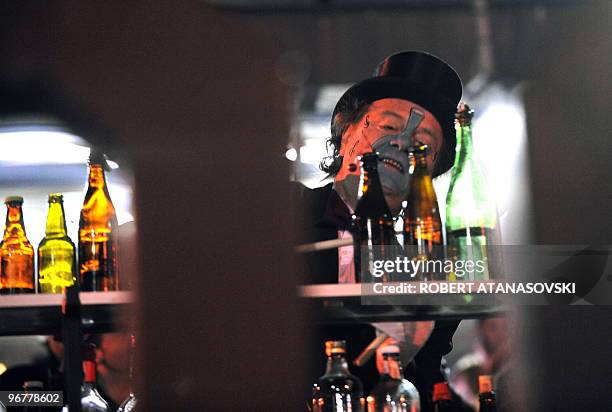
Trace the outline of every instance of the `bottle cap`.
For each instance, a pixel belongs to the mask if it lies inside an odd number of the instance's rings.
[[[448,383],[446,382],[439,382],[434,384],[433,389],[433,400],[434,402],[442,400],[452,400],[451,395]]]
[[[63,202],[63,195],[60,193],[50,193],[48,197],[48,202],[51,203],[59,203]]]
[[[19,196],[10,196],[5,198],[5,204],[10,204],[8,203],[16,204],[14,203],[21,204],[23,203],[23,197]]]
[[[325,344],[325,352],[327,356],[331,356],[333,354],[345,354],[346,352],[346,341],[326,341]]]
[[[400,352],[399,346],[397,345],[386,345],[381,348],[382,356],[384,357],[399,356]]]
[[[462,126],[470,125],[474,114],[474,110],[473,110],[464,102],[460,102],[455,116],[456,121]]]
[[[408,151],[418,155],[421,154],[426,154],[429,150],[429,146],[425,144],[420,144],[422,145],[412,146]]]
[[[478,378],[479,389],[479,393],[486,393],[493,392],[492,376],[490,375],[480,375]]]

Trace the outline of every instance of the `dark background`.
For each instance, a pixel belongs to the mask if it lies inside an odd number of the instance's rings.
[[[356,81],[368,76],[372,67],[387,54],[402,49],[424,49],[445,58],[467,80],[476,73],[476,37],[471,7],[330,11],[239,12],[212,10],[203,1],[114,2],[20,1],[0,5],[1,83],[54,95],[48,105],[50,112],[60,107],[91,125],[91,140],[128,159],[134,173],[142,275],[140,305],[142,396],[144,410],[227,410],[241,406],[248,410],[299,410],[308,361],[301,346],[310,324],[293,296],[298,281],[290,258],[292,205],[286,198],[288,167],[282,157],[288,137],[290,89],[279,80],[276,70],[278,57],[293,49],[309,57],[308,84]],[[611,106],[612,2],[576,2],[491,8],[496,77],[509,82],[524,82],[534,207],[534,233],[537,243],[610,244],[612,185],[612,129],[608,113]],[[603,410],[612,405],[611,377],[612,310],[608,307],[566,308],[532,308],[522,311],[523,353],[534,410]]]

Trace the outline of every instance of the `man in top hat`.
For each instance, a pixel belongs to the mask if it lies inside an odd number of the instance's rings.
[[[407,147],[417,144],[426,144],[430,149],[427,156],[429,170],[435,178],[452,168],[455,155],[454,113],[462,94],[462,83],[455,71],[447,64],[431,54],[413,51],[407,51],[390,55],[377,66],[373,77],[355,84],[344,93],[334,109],[331,125],[331,137],[327,142],[333,153],[320,167],[334,179],[333,184],[313,190],[302,188],[300,205],[304,211],[304,242],[350,237],[349,230],[352,214],[356,206],[359,181],[358,157],[367,152],[380,152],[379,174],[386,200],[391,211],[395,214],[399,213],[402,201],[407,197],[409,177]],[[445,379],[440,371],[442,357],[452,349],[452,337],[459,322],[437,322],[429,338],[407,369],[408,378],[416,385],[421,395],[422,411],[431,410],[432,385]],[[352,246],[305,256],[309,283],[355,283]],[[341,339],[348,341],[348,358],[353,360],[375,336],[374,328],[369,325],[330,325],[319,327],[316,347],[321,346],[324,340]],[[364,382],[366,393],[378,379],[374,361],[363,367],[352,369]],[[410,137],[397,138],[409,124],[416,126]]]

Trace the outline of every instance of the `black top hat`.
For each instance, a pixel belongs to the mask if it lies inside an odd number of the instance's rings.
[[[385,98],[399,98],[409,100],[420,105],[432,113],[439,122],[442,128],[444,140],[434,172],[434,176],[438,176],[451,168],[454,162],[456,141],[454,125],[454,116],[457,106],[462,95],[462,85],[459,76],[449,65],[440,59],[428,53],[417,51],[402,51],[387,57],[378,65],[372,77],[356,84],[349,88],[342,96],[335,107],[332,118],[339,112],[344,112],[354,110],[353,103],[356,99],[364,103],[369,103]]]

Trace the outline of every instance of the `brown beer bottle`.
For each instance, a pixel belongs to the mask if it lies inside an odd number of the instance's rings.
[[[421,145],[413,148],[411,159],[411,167],[412,171],[407,206],[404,212],[404,243],[406,252],[410,258],[420,260],[425,264],[428,259],[437,258],[441,254],[442,240],[442,226],[438,208],[438,204],[431,177],[428,170],[426,161],[427,145]],[[437,280],[432,278],[434,274],[424,269],[424,264],[414,278],[418,280]]]
[[[18,196],[12,196],[6,198],[5,202],[7,209],[6,225],[2,242],[0,242],[0,294],[34,293],[35,289],[34,274],[34,248],[27,239],[23,219],[22,208],[23,198]]]
[[[104,173],[104,166],[106,162],[102,153],[92,152],[89,161],[89,167],[88,188],[80,215],[79,228],[79,243],[78,248],[80,281],[81,291],[111,291],[118,290],[117,251],[117,231],[118,225],[115,210],[109,195]]]

